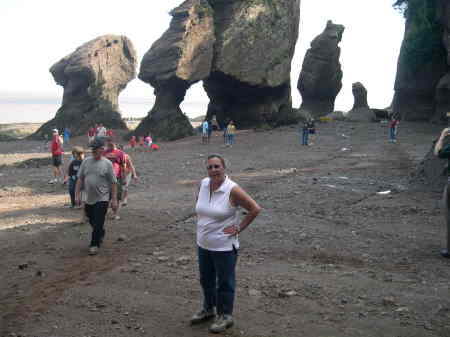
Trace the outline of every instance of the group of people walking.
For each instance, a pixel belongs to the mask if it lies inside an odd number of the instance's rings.
[[[222,129],[223,131],[224,145],[227,147],[231,147],[235,143],[236,127],[235,122],[232,120],[226,122]],[[213,130],[213,125],[211,119],[205,119],[200,127],[202,138],[202,144],[209,144]]]

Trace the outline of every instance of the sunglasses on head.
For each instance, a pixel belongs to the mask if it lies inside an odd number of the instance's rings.
[[[213,165],[208,165],[207,168],[209,170],[214,169],[212,168],[217,169],[221,168],[221,166],[217,164]]]

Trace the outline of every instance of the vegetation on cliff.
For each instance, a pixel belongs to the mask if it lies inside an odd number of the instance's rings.
[[[411,71],[415,72],[427,63],[438,61],[445,57],[445,50],[442,44],[442,37],[443,29],[441,24],[436,20],[439,0],[397,0],[392,6],[402,12],[407,20],[407,26],[401,53],[400,58],[400,62],[404,62]]]

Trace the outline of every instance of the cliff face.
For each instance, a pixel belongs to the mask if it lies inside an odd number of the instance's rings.
[[[51,67],[50,71],[56,83],[64,87],[62,105],[56,114],[55,118],[44,124],[33,136],[37,138],[42,137],[46,134],[51,134],[51,129],[56,128],[61,130],[66,127],[70,128],[73,135],[85,134],[90,127],[97,123],[103,123],[107,128],[126,129],[126,125],[123,121],[119,112],[118,99],[119,94],[136,75],[136,53],[130,40],[123,36],[105,35],[88,42],[78,48],[71,54],[65,57]]]
[[[325,30],[311,42],[311,47],[306,54],[303,63],[297,86],[302,96],[302,104],[300,109],[307,111],[314,117],[324,116],[333,112],[335,99],[342,87],[342,73],[340,61],[340,49],[339,44],[342,38],[345,27],[328,21]]]
[[[422,24],[417,13],[424,10],[417,7],[417,2],[410,2],[406,14],[405,33],[398,61],[397,72],[395,83],[395,93],[393,103],[393,112],[405,120],[441,121],[444,113],[450,109],[450,102],[447,97],[447,86],[448,81],[446,76],[449,66],[444,45],[449,51],[447,40],[450,24],[450,16],[447,1],[443,0],[436,0],[434,8],[428,8],[428,14],[431,24]]]
[[[185,124],[179,105],[184,98],[186,90],[195,82],[203,80],[205,89],[210,99],[207,115],[211,119],[214,115],[221,125],[227,120],[234,120],[239,127],[257,125],[262,123],[281,124],[289,122],[292,117],[292,108],[290,90],[290,75],[291,63],[297,39],[300,13],[300,0],[248,0],[188,0],[171,12],[173,17],[169,30],[149,49],[142,62],[139,78],[155,87],[157,101],[149,115],[136,130],[136,134],[140,135],[150,131],[165,139],[174,139],[183,137],[191,133],[188,127],[177,125],[177,131],[168,135],[169,130],[162,128],[162,124],[175,126],[167,121],[176,119],[177,123]]]

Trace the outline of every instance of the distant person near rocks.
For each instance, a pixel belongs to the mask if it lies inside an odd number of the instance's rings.
[[[208,121],[205,119],[202,124],[202,144],[207,144],[208,142]]]
[[[64,179],[63,160],[63,153],[64,155],[63,146],[63,141],[57,129],[53,129],[52,140],[50,144],[50,148],[52,155],[52,162],[54,179],[50,180],[48,184],[56,184],[60,179],[62,183]]]
[[[88,131],[88,144],[90,144],[94,139],[96,135],[96,131],[94,127],[91,127]]]
[[[122,194],[123,190],[122,189],[123,185],[121,183],[124,172],[125,164],[125,153],[120,149],[116,145],[111,138],[106,138],[106,149],[103,154],[104,157],[110,160],[113,166],[113,170],[115,175],[118,182],[117,187],[117,197],[118,203],[117,207],[113,211],[111,218],[115,220],[120,220],[120,217],[118,213],[120,208],[120,203],[122,200],[123,195]]]
[[[389,122],[388,126],[389,128],[389,142],[394,143],[398,142],[397,141],[397,133],[398,129],[399,121],[396,116],[392,116],[390,121]]]
[[[449,196],[450,190],[449,186],[450,182],[450,128],[446,128],[442,131],[438,140],[435,145],[434,154],[440,158],[444,159],[448,159],[448,179],[447,184],[444,190],[443,197],[443,202],[445,210],[446,227],[447,229],[446,243],[447,247],[441,250],[441,255],[446,258],[450,258],[450,200]]]
[[[132,135],[129,141],[129,145],[132,150],[134,150],[137,144],[136,136],[133,135],[133,137]]]
[[[307,121],[305,121],[302,126],[299,130],[301,132],[301,136],[302,140],[301,139],[301,144],[305,146],[308,146],[309,132],[309,125]]]
[[[85,211],[93,230],[91,238],[89,253],[91,255],[97,254],[105,236],[104,223],[110,200],[112,209],[116,211],[118,206],[117,195],[117,179],[111,161],[103,157],[103,153],[105,149],[103,140],[97,138],[89,145],[92,149],[92,156],[85,159],[82,163],[78,173],[78,178],[75,191],[76,204],[81,206],[81,188],[83,185],[86,194]]]
[[[235,141],[236,125],[235,127],[234,121],[231,120],[228,124],[227,129],[227,141],[226,146],[232,147],[233,144],[234,146]]]
[[[65,129],[64,127],[63,136],[64,142],[65,144],[69,144],[70,139],[71,135],[71,133],[70,129],[66,127]]]
[[[218,333],[223,332],[234,324],[232,315],[234,306],[235,284],[235,272],[238,256],[239,242],[238,235],[247,228],[261,211],[260,206],[238,185],[225,175],[225,160],[220,155],[210,155],[207,160],[206,166],[208,177],[203,179],[200,184],[196,205],[197,223],[197,239],[200,282],[203,292],[203,308],[191,318],[191,324],[197,324],[214,318],[217,310],[217,317],[214,323],[209,328],[211,332]],[[240,222],[238,218],[238,207],[244,208],[248,213]]]
[[[98,126],[96,133],[96,137],[101,138],[105,138],[106,136],[107,131],[105,127],[104,127],[102,123],[99,123]]]

